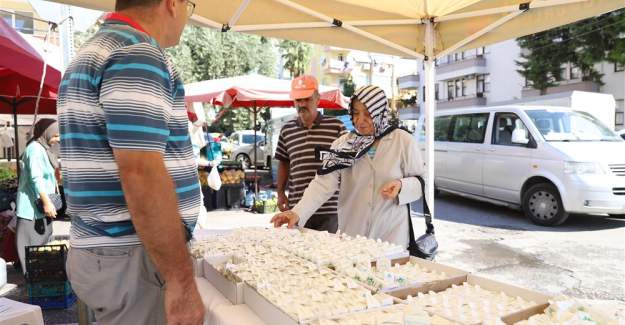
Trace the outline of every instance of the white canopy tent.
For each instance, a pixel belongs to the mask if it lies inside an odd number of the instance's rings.
[[[197,1],[197,8],[192,20],[196,24],[219,29],[224,32],[235,31],[362,50],[425,60],[426,105],[425,109],[426,125],[427,200],[433,203],[434,181],[434,121],[432,117],[436,106],[434,98],[435,60],[451,53],[479,47],[505,40],[531,34],[625,7],[625,0],[383,0],[203,0]],[[57,0],[61,2],[101,10],[112,10],[115,0]],[[430,204],[432,215],[434,205]]]

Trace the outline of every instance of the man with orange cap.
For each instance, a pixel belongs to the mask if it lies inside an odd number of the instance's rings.
[[[316,148],[329,149],[333,141],[346,132],[343,123],[339,120],[333,117],[324,116],[316,110],[320,99],[317,80],[312,76],[305,75],[295,78],[292,82],[290,95],[298,114],[298,118],[287,123],[281,130],[275,156],[279,162],[277,188],[278,196],[278,206],[281,211],[287,211],[294,207],[299,201],[308,185],[314,178],[322,162],[316,156]],[[337,212],[338,202],[338,192],[321,206],[303,227],[318,230],[324,230],[334,233],[338,226]],[[286,193],[288,183],[288,198]]]

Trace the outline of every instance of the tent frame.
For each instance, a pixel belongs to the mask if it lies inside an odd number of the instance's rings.
[[[510,5],[494,8],[421,19],[362,20],[356,21],[342,21],[319,12],[289,0],[274,0],[274,1],[297,11],[319,19],[321,22],[311,22],[245,25],[235,25],[244,12],[251,0],[244,0],[227,24],[223,25],[211,20],[198,16],[191,17],[193,20],[202,25],[227,31],[248,32],[291,29],[326,28],[343,28],[353,33],[398,51],[413,59],[422,59],[424,63],[425,89],[425,123],[426,139],[425,143],[426,153],[426,191],[425,196],[427,201],[434,202],[434,124],[433,118],[436,106],[434,90],[436,71],[435,63],[437,59],[461,49],[468,44],[482,36],[494,30],[513,19],[532,9],[552,7],[585,2],[590,0],[561,0],[529,1],[516,5]],[[437,41],[436,24],[441,22],[486,16],[496,14],[507,14],[489,25],[439,53],[435,53]],[[425,25],[424,54],[419,53],[414,50],[382,38],[357,27],[366,26],[392,26],[395,25]],[[432,217],[434,214],[434,205],[430,203]]]

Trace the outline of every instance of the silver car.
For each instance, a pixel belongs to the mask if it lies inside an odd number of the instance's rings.
[[[256,164],[251,163],[254,158],[254,144],[243,144],[235,147],[232,153],[232,157],[239,161],[241,161],[244,167],[247,168],[251,166],[262,167],[267,166],[267,161],[270,155],[266,150],[265,140],[257,141],[256,158]]]

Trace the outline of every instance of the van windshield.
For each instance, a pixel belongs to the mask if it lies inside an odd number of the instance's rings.
[[[577,111],[526,110],[526,112],[542,135],[546,141],[619,141],[621,140],[615,133],[605,126],[597,119],[588,113]]]

